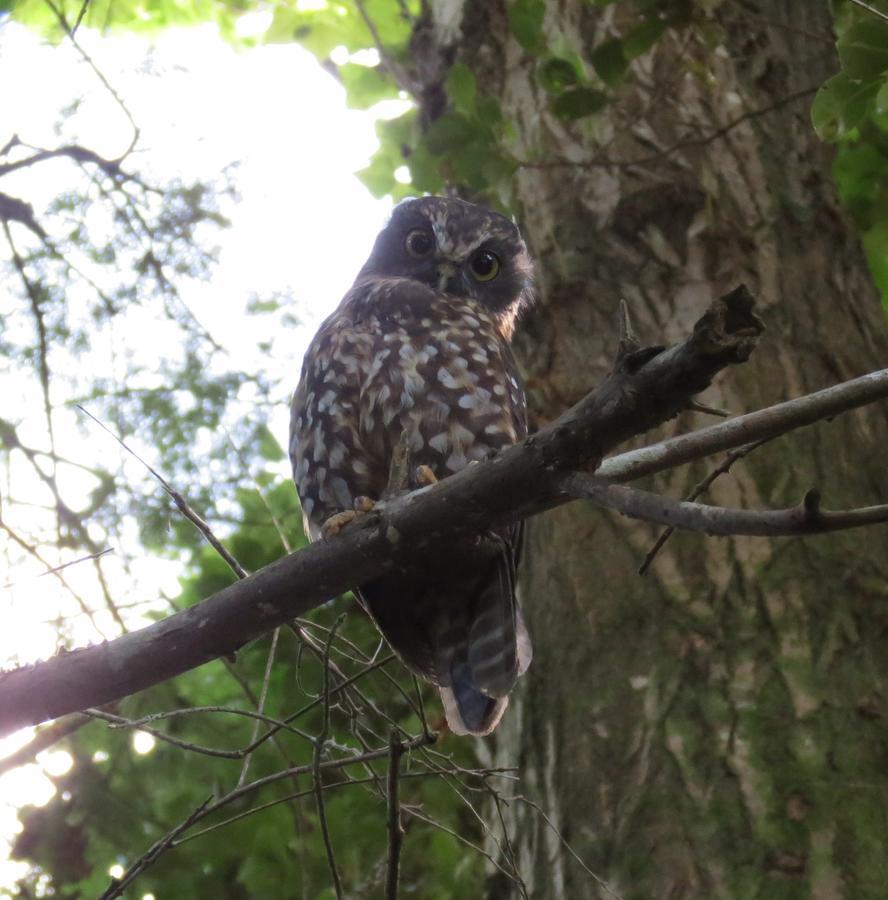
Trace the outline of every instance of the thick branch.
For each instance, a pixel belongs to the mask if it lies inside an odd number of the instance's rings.
[[[285,557],[187,610],[101,645],[85,648],[0,675],[0,734],[84,708],[106,704],[224,655],[337,595],[397,567],[410,568],[455,541],[472,539],[488,530],[571,500],[561,487],[565,472],[598,460],[624,440],[670,418],[690,403],[722,367],[746,359],[761,328],[745,295],[736,293],[714,303],[688,339],[668,350],[630,351],[618,359],[617,370],[583,401],[554,424],[483,463],[473,465],[435,485],[378,504],[373,512],[332,540],[317,543]],[[869,400],[888,396],[888,371],[870,377],[880,387],[869,392]],[[782,431],[814,420],[804,398],[800,422],[783,416]],[[741,428],[734,445],[747,443],[751,436]],[[842,411],[834,406],[820,416]],[[723,442],[708,452],[732,446]]]

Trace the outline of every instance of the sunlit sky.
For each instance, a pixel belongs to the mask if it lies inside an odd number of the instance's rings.
[[[346,109],[343,89],[303,49],[287,45],[237,51],[219,39],[212,25],[160,35],[153,46],[131,34],[102,38],[83,29],[77,37],[128,106],[141,130],[141,142],[128,165],[159,180],[211,178],[234,160],[241,161],[235,181],[241,198],[234,211],[232,227],[219,235],[221,258],[209,282],[189,292],[187,302],[240,371],[254,371],[258,366],[295,384],[304,349],[315,328],[335,305],[355,276],[390,208],[390,201],[373,199],[352,173],[366,165],[376,146],[374,119],[401,113],[406,102],[392,101],[365,113]],[[128,145],[132,129],[123,112],[70,45],[48,46],[16,24],[0,22],[0,147],[15,133],[26,143],[53,148],[59,140],[53,129],[61,109],[77,97],[85,97],[74,121],[83,144],[112,159]],[[23,558],[21,566],[1,574],[0,601],[0,661],[43,658],[56,650],[52,620],[70,601],[52,579],[37,579],[42,567],[33,559]],[[66,752],[51,749],[31,765],[0,776],[0,891],[21,875],[22,865],[8,861],[8,839],[17,831],[16,808],[25,803],[46,803],[55,789],[46,774],[62,774],[72,762]],[[244,310],[250,295],[291,294],[299,323],[288,337],[286,358],[267,359],[258,353],[263,317],[246,317]],[[37,209],[64,187],[68,167],[61,161],[4,177],[3,191],[29,199]],[[3,385],[3,415],[40,434],[44,427],[42,414],[17,385]],[[176,594],[177,565],[146,559],[136,573],[160,589]],[[0,757],[28,741],[30,730],[0,742]],[[283,446],[286,441],[286,408],[269,424]],[[149,753],[153,740],[137,733],[135,750]],[[17,289],[18,285],[0,286],[0,303]],[[66,574],[76,586],[79,577],[76,566]],[[92,575],[84,571],[82,588],[90,588]],[[245,30],[262,24],[244,17]],[[83,446],[85,463],[96,449]],[[79,448],[68,445],[67,454],[76,458]],[[84,632],[83,641],[95,640],[95,634]]]

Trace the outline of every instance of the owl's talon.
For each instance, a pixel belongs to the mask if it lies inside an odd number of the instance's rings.
[[[359,496],[355,497],[353,505],[356,513],[369,513],[374,509],[376,502],[369,497],[360,494]]]
[[[438,480],[432,469],[427,465],[418,465],[414,472],[414,479],[417,486],[420,487],[430,486],[438,483]]]
[[[359,517],[360,513],[355,510],[345,510],[329,517],[321,526],[321,532],[323,539],[328,540],[341,532],[346,527]]]

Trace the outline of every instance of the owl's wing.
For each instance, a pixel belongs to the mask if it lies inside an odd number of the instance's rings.
[[[494,535],[477,545],[458,548],[448,556],[447,566],[428,567],[415,574],[388,575],[361,587],[360,598],[393,648],[410,668],[439,687],[449,726],[455,734],[489,734],[497,724],[508,703],[507,695],[530,662],[531,648],[515,595],[516,540],[518,536],[517,528],[506,537]]]

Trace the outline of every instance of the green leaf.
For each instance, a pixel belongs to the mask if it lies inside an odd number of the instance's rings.
[[[845,74],[853,79],[870,79],[888,70],[888,23],[875,18],[868,17],[850,27],[841,37],[837,43],[840,60]]]
[[[625,35],[622,40],[624,54],[627,60],[632,60],[643,54],[653,47],[665,31],[667,26],[665,21],[655,18],[648,19]]]
[[[263,425],[258,428],[256,434],[257,440],[256,449],[265,460],[272,461],[278,461],[284,458],[284,452],[279,443],[268,427]]]
[[[882,116],[888,115],[888,80],[885,80],[882,84],[877,93],[875,98],[874,111],[878,114]]]
[[[622,40],[615,39],[603,43],[592,51],[590,59],[598,75],[607,86],[613,88],[621,84],[625,77],[628,66],[628,62],[624,54]]]
[[[537,79],[542,87],[550,93],[557,93],[579,82],[579,73],[573,63],[569,60],[557,57],[550,57],[540,63],[537,72]]]
[[[420,144],[413,152],[410,157],[409,164],[412,182],[415,190],[431,193],[440,193],[444,186],[444,180],[440,173],[441,158],[433,153],[424,145]]]
[[[263,299],[257,296],[253,296],[248,302],[246,308],[246,312],[250,315],[268,313],[277,311],[280,307],[280,301],[275,297]]]
[[[443,114],[430,125],[425,136],[425,144],[433,154],[444,155],[478,139],[479,133],[478,126],[465,116],[459,113],[452,112]]]
[[[552,105],[552,109],[558,117],[568,120],[574,120],[600,111],[608,102],[608,96],[603,92],[592,88],[580,87],[563,93],[554,98]]]
[[[473,111],[477,92],[477,85],[474,75],[467,65],[461,62],[457,62],[451,68],[447,77],[446,88],[455,110],[464,113],[469,113]]]
[[[508,18],[511,31],[521,45],[529,52],[538,56],[545,48],[543,29],[545,10],[544,0],[516,0],[508,9]]]
[[[842,137],[859,124],[867,113],[880,87],[880,82],[876,80],[863,82],[849,79],[845,73],[839,73],[824,84],[817,93],[811,107],[811,117],[814,128],[823,140],[834,141]]]
[[[394,178],[393,169],[387,158],[376,155],[367,167],[356,172],[356,176],[375,197],[382,197],[392,192],[397,183]]]
[[[883,296],[883,302],[888,313],[888,219],[879,222],[863,235],[863,242],[872,275]]]
[[[338,71],[346,91],[348,107],[355,109],[368,109],[380,101],[392,96],[396,90],[396,86],[392,79],[379,67],[370,67],[352,63],[347,63],[338,67]]]

